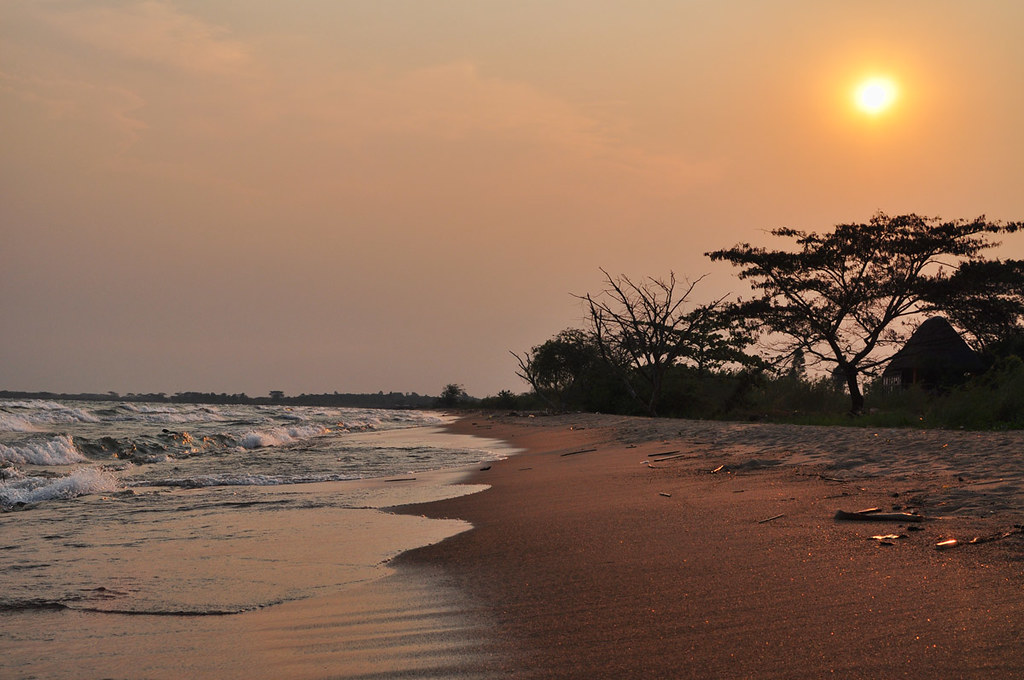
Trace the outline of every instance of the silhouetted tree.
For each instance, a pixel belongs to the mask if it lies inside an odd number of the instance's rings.
[[[565,410],[570,394],[577,390],[586,388],[585,382],[601,361],[600,351],[593,337],[585,331],[577,329],[567,329],[560,332],[553,338],[533,348],[529,353],[521,356],[511,351],[519,366],[516,374],[531,385],[538,396],[551,408],[557,411]]]
[[[980,260],[964,262],[951,276],[937,278],[927,293],[927,298],[933,305],[942,307],[951,323],[967,334],[977,350],[984,352],[1024,332],[1024,260]]]
[[[647,278],[637,283],[625,276],[613,277],[602,269],[608,286],[597,295],[577,296],[587,303],[594,338],[606,364],[617,373],[630,395],[651,415],[656,415],[666,375],[673,366],[684,363],[703,369],[716,368],[727,362],[746,358],[741,351],[747,341],[733,317],[725,313],[725,297],[687,311],[690,296],[703,276],[678,288],[674,272],[667,279]]]
[[[741,314],[762,324],[763,330],[788,338],[779,349],[788,355],[800,348],[810,359],[833,363],[846,382],[854,414],[863,411],[864,401],[858,377],[890,358],[891,350],[901,339],[896,323],[905,317],[934,310],[948,311],[948,305],[933,294],[944,268],[982,260],[978,253],[995,245],[989,235],[1017,231],[1022,224],[990,222],[985,219],[943,221],[911,214],[891,217],[879,211],[865,224],[840,224],[824,235],[787,228],[772,230],[774,236],[795,240],[796,250],[769,250],[744,243],[729,249],[706,253],[712,260],[729,262],[741,268],[740,277],[749,280],[760,296],[740,306]]]
[[[467,394],[464,388],[461,384],[451,383],[444,387],[438,399],[439,405],[449,408],[456,406],[461,402],[467,398]]]

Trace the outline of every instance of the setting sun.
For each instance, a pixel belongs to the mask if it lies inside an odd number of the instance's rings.
[[[866,113],[873,115],[879,114],[890,108],[896,99],[898,92],[896,84],[890,78],[874,77],[860,83],[857,87],[855,93],[855,101],[858,108]]]

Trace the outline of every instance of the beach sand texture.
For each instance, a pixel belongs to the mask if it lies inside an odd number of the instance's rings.
[[[398,557],[397,565],[433,573],[439,581],[469,596],[473,609],[495,619],[496,648],[505,654],[501,670],[512,678],[1024,678],[1024,494],[1024,432],[961,432],[721,423],[583,415],[528,417],[479,415],[456,423],[456,430],[505,439],[526,451],[473,475],[469,481],[492,484],[491,490],[403,511],[471,521],[476,529]],[[871,508],[925,514],[926,522],[852,522],[833,519],[836,512]],[[959,541],[951,550],[935,547],[949,538]]]
[[[587,415],[536,417],[478,414],[449,425],[453,431],[509,441],[522,452],[470,472],[417,475],[424,489],[455,482],[491,485],[480,493],[399,508],[398,513],[470,521],[474,528],[411,521],[409,539],[389,534],[380,538],[410,545],[450,538],[400,555],[379,571],[389,575],[336,591],[230,616],[128,616],[69,610],[0,611],[0,676],[50,678],[616,678],[1024,678],[1024,432],[957,432],[725,423]],[[320,542],[305,549],[273,542],[271,552],[287,558],[276,577],[311,580],[318,554],[343,556],[352,532],[331,537],[329,509],[304,514],[311,525],[268,527],[266,514],[244,514],[254,531]],[[835,512],[869,508],[926,515],[926,522],[854,522],[834,520]],[[269,490],[260,493],[352,493],[347,482]],[[450,492],[417,496],[380,480],[360,483],[396,498],[444,499]],[[947,538],[960,542],[953,549],[935,549]]]

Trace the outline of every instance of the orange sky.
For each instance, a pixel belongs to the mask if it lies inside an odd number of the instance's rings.
[[[703,299],[741,289],[728,266],[710,264],[701,253],[745,240],[767,244],[763,230],[784,225],[815,230],[885,212],[1024,220],[1024,4],[1012,0],[827,3],[804,1],[691,2],[302,0],[257,3],[246,0],[49,1],[5,0],[0,12],[0,389],[122,392],[204,390],[223,392],[438,391],[450,381],[479,396],[524,388],[508,350],[522,351],[583,320],[583,310],[570,293],[597,292],[602,268],[631,275],[709,276],[696,293]],[[857,81],[878,73],[895,79],[900,94],[891,110],[872,118],[853,107]],[[1000,254],[1024,258],[1019,239]]]

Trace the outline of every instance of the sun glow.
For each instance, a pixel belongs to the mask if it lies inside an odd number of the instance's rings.
[[[861,82],[857,87],[854,94],[855,103],[859,109],[870,115],[878,115],[891,107],[897,98],[898,88],[893,80],[883,77],[874,77]]]

